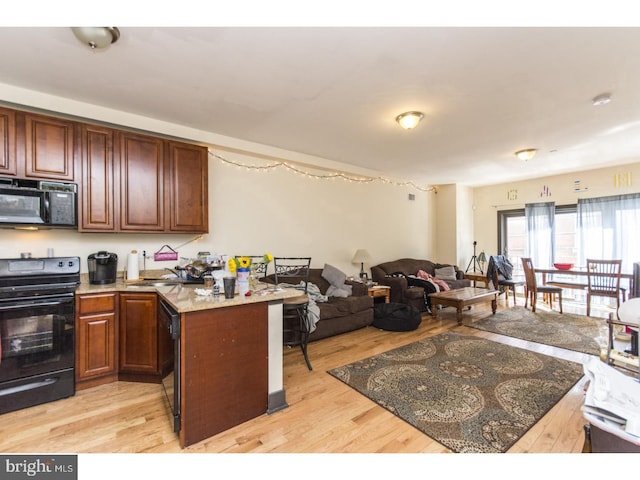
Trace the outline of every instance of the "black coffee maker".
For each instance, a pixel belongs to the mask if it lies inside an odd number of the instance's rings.
[[[116,282],[117,262],[117,254],[103,251],[88,255],[89,284],[110,284]]]

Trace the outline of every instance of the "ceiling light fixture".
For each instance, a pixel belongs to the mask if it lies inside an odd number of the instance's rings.
[[[119,29],[116,27],[71,27],[72,30],[77,39],[92,49],[103,49],[108,47],[119,39],[120,35]]]
[[[410,111],[401,114],[396,117],[396,120],[402,128],[409,130],[414,128],[417,126],[424,116],[424,114],[420,112],[416,111]]]
[[[593,106],[601,106],[610,103],[611,99],[611,95],[608,93],[603,93],[593,98],[592,101]]]
[[[515,152],[515,154],[520,160],[527,161],[533,158],[538,150],[531,148],[529,149],[525,149]]]

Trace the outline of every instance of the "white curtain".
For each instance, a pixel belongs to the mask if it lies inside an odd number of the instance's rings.
[[[542,202],[542,203],[525,204],[525,214],[527,229],[527,238],[525,250],[525,256],[530,257],[534,265],[544,268],[550,268],[554,262],[555,246],[555,202]]]
[[[633,263],[640,261],[640,194],[631,194],[587,199],[579,199],[577,205],[577,217],[579,236],[579,249],[578,256],[580,264],[584,265],[587,258],[602,259],[622,259],[622,272],[632,273]]]

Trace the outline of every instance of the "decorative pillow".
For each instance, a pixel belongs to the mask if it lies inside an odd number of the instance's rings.
[[[344,285],[347,277],[346,274],[341,271],[335,267],[329,264],[325,264],[321,276],[326,280],[333,286],[337,288],[342,288]]]
[[[326,295],[334,297],[350,297],[352,294],[352,285],[344,285],[340,288],[335,287],[332,285],[330,285],[327,290]]]
[[[453,266],[447,266],[449,267],[444,267],[437,269],[435,269],[435,277],[436,277],[443,280],[455,281],[456,279],[456,274],[455,267]]]
[[[352,286],[345,284],[347,275],[335,267],[326,263],[321,276],[330,283],[326,293],[327,296],[340,297],[348,297],[352,295]]]

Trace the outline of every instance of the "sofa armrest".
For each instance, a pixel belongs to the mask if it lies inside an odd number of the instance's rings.
[[[384,277],[378,281],[378,285],[389,286],[390,288],[390,301],[396,303],[403,303],[405,297],[405,293],[408,288],[408,283],[406,277]]]
[[[352,296],[361,296],[368,295],[368,287],[364,284],[361,282],[355,281],[351,281],[347,280],[344,284],[352,286]]]
[[[408,287],[408,283],[405,277],[386,277],[379,281],[378,284],[391,287],[391,289],[397,289],[404,292]]]

